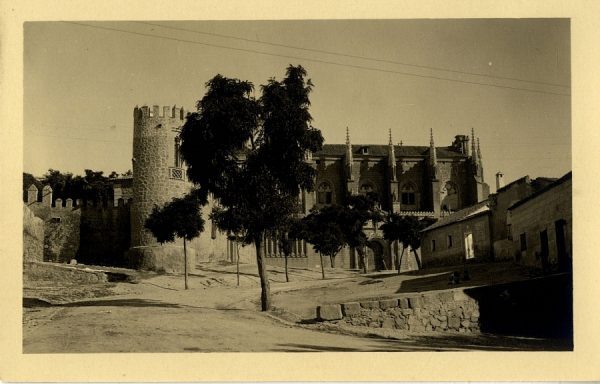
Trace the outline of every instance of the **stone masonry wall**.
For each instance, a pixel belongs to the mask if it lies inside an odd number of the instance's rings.
[[[43,261],[44,243],[44,224],[43,220],[35,216],[28,207],[24,204],[23,223],[23,261]]]
[[[465,294],[462,289],[448,291],[427,293],[419,295],[409,295],[397,298],[374,301],[351,302],[342,304],[324,305],[317,308],[317,318],[323,321],[339,320],[349,325],[366,327],[395,329],[414,332],[432,331],[470,333],[479,331],[479,309],[477,301]]]

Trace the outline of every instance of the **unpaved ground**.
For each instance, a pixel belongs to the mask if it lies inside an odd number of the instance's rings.
[[[428,276],[381,276],[364,277],[348,271],[328,271],[328,281],[321,280],[320,271],[294,269],[290,271],[291,283],[286,283],[281,268],[271,267],[271,286],[275,310],[272,314],[260,313],[258,302],[260,291],[254,265],[241,265],[241,287],[236,286],[235,265],[202,264],[189,276],[190,290],[183,290],[183,278],[179,276],[145,274],[134,284],[122,282],[75,287],[62,287],[62,296],[59,289],[36,289],[35,284],[25,284],[23,327],[23,352],[28,353],[130,352],[314,351],[394,351],[427,350],[540,350],[564,349],[560,341],[490,336],[486,335],[469,336],[456,334],[446,335],[426,333],[410,336],[399,332],[387,333],[370,329],[345,329],[336,325],[310,324],[302,325],[281,319],[296,320],[300,313],[310,318],[310,309],[322,302],[342,302],[349,298],[376,293],[383,296],[397,292],[405,283],[420,278],[430,279],[429,287],[446,285],[445,276],[439,272]]]

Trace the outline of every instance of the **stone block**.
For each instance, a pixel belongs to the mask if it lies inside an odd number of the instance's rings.
[[[397,317],[394,319],[395,323],[395,328],[400,329],[406,329],[407,324],[405,319]]]
[[[424,295],[422,298],[422,302],[423,306],[428,308],[431,309],[438,308],[441,304],[440,299],[439,301],[438,295]]]
[[[454,300],[454,296],[453,292],[443,292],[438,295],[440,301],[445,302],[455,301]]]
[[[317,307],[317,317],[321,320],[327,321],[330,320],[337,320],[342,319],[342,315],[341,306],[338,304],[334,304],[330,305],[325,305]]]
[[[448,328],[455,329],[461,328],[460,327],[460,318],[456,317],[450,317],[448,320]]]
[[[390,308],[398,307],[398,300],[396,299],[388,299],[386,300],[380,300],[379,303],[379,307],[383,310]]]
[[[445,330],[448,329],[448,323],[446,321],[442,321],[444,322],[441,322],[440,327],[441,328]]]
[[[461,290],[458,290],[453,292],[453,300],[457,302],[462,301],[466,301],[470,300],[470,297]]]
[[[378,328],[380,327],[380,323],[378,322],[370,322],[368,326],[374,328]]]
[[[362,308],[369,309],[379,308],[379,302],[377,301],[366,301],[364,302],[360,302],[360,305]]]
[[[436,317],[430,319],[430,324],[435,327],[439,327],[441,325],[441,321],[437,320],[439,319],[435,318]]]
[[[461,326],[465,328],[469,328],[471,324],[469,320],[464,320],[461,322]]]
[[[395,327],[395,323],[394,319],[390,318],[385,318],[382,323],[382,328],[393,328]]]
[[[433,330],[433,326],[431,324],[427,324],[426,327],[426,331],[431,331]]]
[[[461,308],[456,308],[450,311],[449,312],[450,316],[454,317],[461,318],[463,314],[463,312]]]
[[[416,324],[414,325],[410,325],[410,331],[419,332],[424,332],[426,329],[424,325],[420,324]]]
[[[447,316],[443,315],[439,315],[435,316],[436,318],[437,319],[441,322],[447,321]]]
[[[408,309],[403,309],[401,310],[402,314],[406,316],[411,315],[414,313],[413,309],[407,308]]]
[[[341,304],[342,312],[344,316],[352,316],[360,314],[361,308],[360,304],[357,302],[353,302],[349,303],[345,303]]]
[[[476,323],[479,321],[479,316],[471,315],[470,320],[471,322]]]
[[[422,302],[421,297],[417,297],[411,297],[409,298],[409,302],[410,308],[421,308],[422,306]]]
[[[406,298],[401,298],[397,301],[399,302],[399,307],[402,309],[408,309],[410,308],[408,299]]]

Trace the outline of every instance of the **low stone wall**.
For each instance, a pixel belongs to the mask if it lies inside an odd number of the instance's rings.
[[[67,283],[94,283],[107,282],[107,275],[100,271],[86,270],[62,264],[55,264],[43,262],[23,262],[23,276],[25,281],[57,281]]]
[[[366,326],[376,328],[389,328],[413,332],[434,331],[451,331],[465,333],[478,332],[480,328],[479,323],[479,309],[477,301],[466,295],[462,289],[457,289],[452,291],[434,292],[375,301],[354,302],[321,306],[317,308],[317,316],[319,320],[326,321],[338,320],[354,326]]]

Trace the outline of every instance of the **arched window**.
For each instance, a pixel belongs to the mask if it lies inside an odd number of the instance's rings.
[[[445,183],[445,184],[441,192],[441,206],[442,210],[447,211],[454,211],[458,210],[459,206],[458,190],[456,184],[449,181]]]
[[[180,138],[176,136],[175,140],[174,151],[174,167],[178,168],[182,167],[182,162],[180,150]]]
[[[365,195],[371,192],[375,192],[375,190],[372,183],[368,182],[364,183],[360,186],[359,193]]]
[[[416,188],[413,183],[407,183],[402,186],[401,191],[401,204],[405,206],[416,206]]]
[[[320,204],[325,205],[329,205],[333,203],[333,195],[331,186],[328,182],[324,182],[320,184],[319,185],[317,189],[317,203]]]

